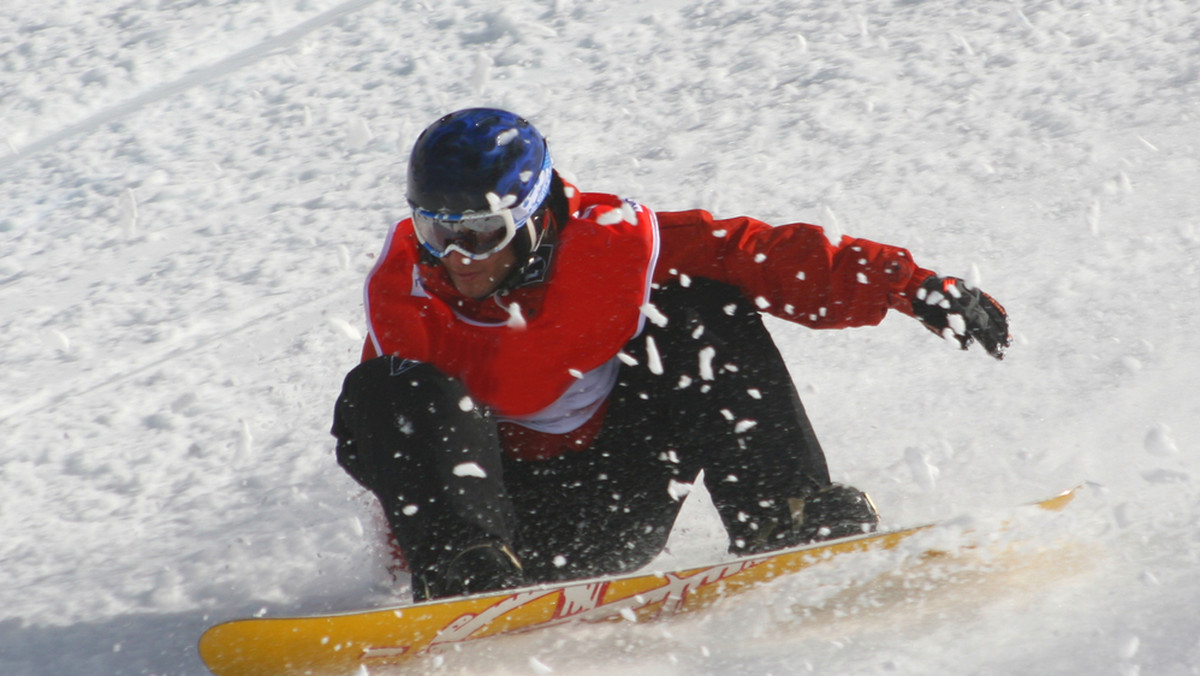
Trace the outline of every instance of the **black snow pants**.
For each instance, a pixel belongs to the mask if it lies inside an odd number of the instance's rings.
[[[516,461],[503,455],[493,415],[472,400],[461,383],[429,365],[387,356],[364,362],[349,373],[336,405],[334,426],[339,464],[380,500],[400,547],[414,571],[432,571],[457,552],[483,542],[506,543],[517,553],[530,582],[569,579],[633,570],[646,564],[661,551],[681,506],[679,484],[692,482],[700,470],[736,553],[771,550],[771,536],[791,521],[788,498],[800,498],[830,483],[825,459],[786,367],[755,307],[733,286],[695,278],[688,286],[674,284],[652,292],[651,302],[668,321],[662,326],[651,323],[623,349],[637,364],[623,364],[609,400],[602,429],[590,447],[546,460]]]

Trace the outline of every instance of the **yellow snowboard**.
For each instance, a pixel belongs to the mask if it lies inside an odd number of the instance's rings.
[[[572,622],[591,622],[618,619],[641,621],[707,607],[715,601],[840,554],[871,549],[891,549],[906,538],[934,526],[924,526],[839,539],[676,572],[622,576],[569,582],[367,611],[294,618],[259,618],[230,621],[210,628],[199,641],[199,652],[205,664],[218,676],[268,676],[353,674],[362,666],[395,665],[439,647],[503,634],[532,630]],[[1075,488],[1035,504],[1042,509],[1061,510],[1076,496]]]

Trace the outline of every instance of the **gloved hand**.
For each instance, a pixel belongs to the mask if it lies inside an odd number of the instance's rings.
[[[945,338],[957,340],[965,351],[973,341],[978,341],[989,354],[997,359],[1003,359],[1004,351],[1010,344],[1007,315],[1003,307],[989,295],[968,285],[959,278],[933,276],[926,280],[918,291],[912,306],[915,316],[929,329]]]

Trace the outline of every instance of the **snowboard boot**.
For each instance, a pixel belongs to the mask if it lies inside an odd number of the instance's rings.
[[[879,518],[874,505],[866,494],[854,488],[839,484],[831,484],[802,497],[760,503],[767,510],[756,518],[740,518],[735,522],[727,520],[726,527],[730,537],[730,552],[739,556],[768,552],[808,543],[867,533],[875,531]]]
[[[415,601],[420,601],[439,598],[471,595],[523,586],[527,582],[520,562],[507,544],[492,542],[484,542],[469,547],[455,554],[444,563],[431,570],[412,574],[412,591]]]
[[[853,487],[834,483],[802,499],[789,499],[793,518],[793,527],[790,539],[795,545],[875,532],[879,521],[877,510],[867,494]]]

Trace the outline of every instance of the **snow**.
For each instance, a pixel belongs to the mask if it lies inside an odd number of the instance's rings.
[[[375,506],[336,465],[329,429],[331,405],[361,346],[361,287],[392,221],[403,217],[406,151],[424,125],[456,107],[498,104],[530,117],[550,138],[555,158],[584,188],[617,192],[656,209],[708,208],[721,215],[824,223],[829,231],[907,246],[919,263],[979,285],[1008,307],[1016,341],[1003,362],[953,348],[898,314],[873,329],[817,332],[770,320],[838,479],[870,491],[888,526],[958,517],[936,540],[959,554],[924,562],[912,550],[867,555],[779,582],[699,616],[650,626],[568,627],[466,649],[418,664],[418,673],[775,674],[789,673],[1194,674],[1200,671],[1200,458],[1198,320],[1200,19],[1188,1],[966,3],[773,0],[546,1],[525,3],[299,0],[188,2],[9,0],[0,16],[0,374],[0,674],[204,674],[193,644],[207,625],[235,617],[340,610],[389,602],[405,592],[388,583]],[[702,488],[694,489],[660,567],[716,556],[725,547]],[[1018,504],[1090,480],[1078,503],[1054,518],[1016,517],[991,557],[958,551]]]
[[[452,471],[455,476],[464,477],[487,478],[486,472],[481,466],[474,462],[467,463],[461,463],[455,466]]]

